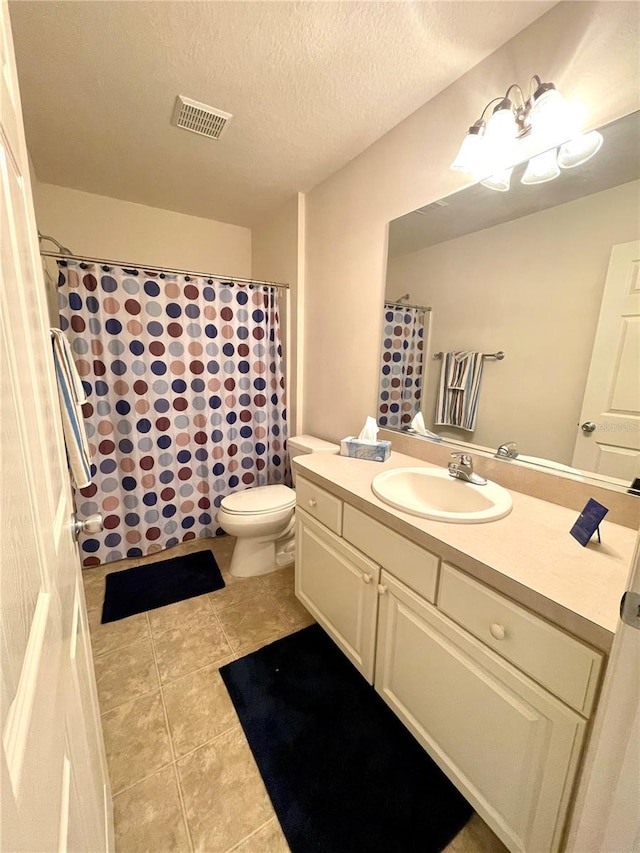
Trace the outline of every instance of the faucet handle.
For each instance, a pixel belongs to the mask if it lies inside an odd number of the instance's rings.
[[[500,445],[495,454],[494,454],[496,458],[504,457],[514,459],[518,456],[517,446],[515,441],[509,441],[511,442],[506,442]]]
[[[451,458],[455,461],[449,464],[455,464],[456,461],[461,465],[470,467],[474,463],[471,455],[467,453],[463,452],[451,452]]]
[[[465,452],[451,452],[451,458],[458,460],[463,464],[467,464],[471,463],[472,459],[471,455]]]

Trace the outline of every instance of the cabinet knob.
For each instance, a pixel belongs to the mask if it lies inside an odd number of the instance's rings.
[[[378,584],[378,587],[377,587],[379,595],[383,595],[387,593],[387,588],[386,586],[382,584]]]
[[[317,500],[315,499],[309,499],[308,501],[308,505],[310,508],[314,508],[317,504]]]
[[[365,584],[369,584],[372,580],[372,576],[368,574],[362,574],[362,579]]]
[[[492,623],[490,626],[490,632],[493,637],[498,640],[503,640],[506,635],[505,628],[501,625],[497,623]]]

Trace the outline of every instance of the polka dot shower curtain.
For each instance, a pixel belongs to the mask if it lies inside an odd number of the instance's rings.
[[[68,260],[58,262],[60,323],[68,337],[89,400],[83,409],[92,455],[92,485],[76,492],[76,506],[82,516],[99,511],[104,515],[104,533],[81,536],[80,545],[84,567],[154,553],[186,540],[218,534],[215,515],[224,495],[251,487],[287,481],[286,420],[277,288]]]
[[[420,411],[422,390],[423,364],[423,353],[425,333],[425,309],[404,306],[385,302],[383,322],[381,372],[377,419],[379,427],[389,427],[399,429],[409,426],[415,415]]]

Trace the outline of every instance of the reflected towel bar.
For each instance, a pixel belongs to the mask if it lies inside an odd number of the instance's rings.
[[[502,350],[495,353],[483,354],[483,358],[486,359],[493,358],[491,359],[502,360],[505,358],[505,354]],[[445,354],[441,351],[433,354],[434,359],[442,359]]]

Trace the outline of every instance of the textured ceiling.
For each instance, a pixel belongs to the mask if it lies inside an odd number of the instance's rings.
[[[94,2],[19,0],[10,4],[28,144],[39,180],[131,201],[242,225],[253,225],[294,193],[311,189],[555,4],[551,2],[302,2]],[[219,142],[172,127],[169,122],[177,93],[231,112],[235,116]]]

